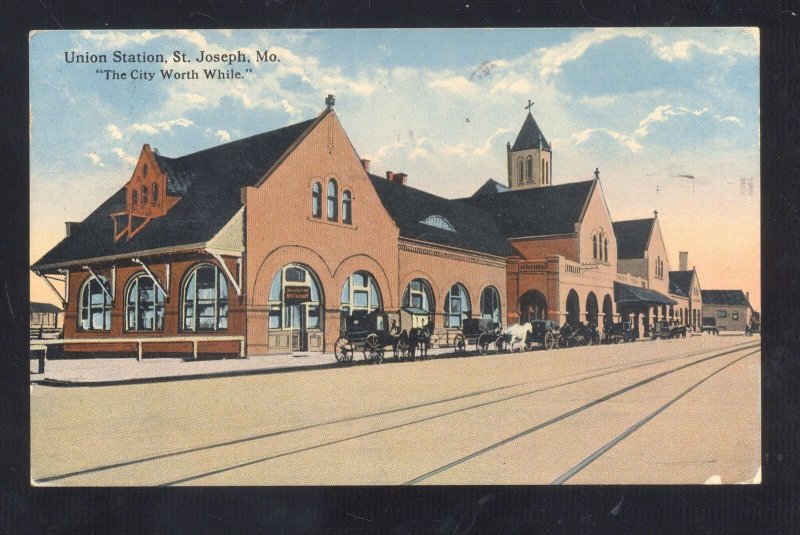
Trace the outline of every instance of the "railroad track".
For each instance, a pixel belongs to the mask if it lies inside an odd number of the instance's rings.
[[[384,426],[332,440],[318,442],[310,445],[252,459],[163,482],[162,486],[194,482],[220,474],[318,449],[329,447],[403,428],[409,428],[422,423],[502,403],[583,382],[675,360],[700,357],[690,362],[654,375],[618,390],[498,442],[425,473],[406,482],[408,484],[416,484],[538,430],[566,419],[585,410],[664,377],[699,364],[728,355],[757,348],[760,344],[747,342],[731,348],[693,351],[682,354],[650,359],[633,363],[625,363],[597,368],[569,376],[570,380],[530,389],[487,400],[479,400],[485,396],[494,396],[503,391],[527,385],[532,382],[511,384],[376,412],[318,422],[313,424],[264,433],[248,437],[87,468],[37,479],[37,483],[46,484],[81,476],[107,472],[135,465],[145,465],[157,461],[172,458],[176,459],[206,450],[220,449],[250,442],[259,442],[278,436],[321,427],[385,416],[477,398],[475,403],[443,411],[424,417]],[[582,460],[583,468],[615,445],[606,443],[604,451],[598,450],[593,458]],[[637,427],[629,430],[625,436],[636,431]],[[626,437],[622,436],[615,444]]]

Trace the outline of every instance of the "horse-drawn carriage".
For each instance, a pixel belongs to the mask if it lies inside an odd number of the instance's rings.
[[[559,329],[558,340],[558,347],[570,347],[586,345],[594,345],[599,344],[600,340],[599,331],[595,325],[587,325],[580,322],[574,324],[566,323]]]
[[[501,334],[499,323],[489,319],[480,319],[468,318],[463,321],[462,329],[461,333],[457,334],[454,339],[453,343],[456,355],[462,355],[466,353],[466,349],[468,345],[475,345],[477,351],[482,355],[486,353],[493,343],[499,352],[505,347],[505,337]]]
[[[351,315],[344,317],[340,336],[334,344],[334,354],[337,362],[349,362],[353,360],[353,356],[356,351],[362,351],[366,362],[382,363],[387,346],[391,347],[395,359],[410,357],[414,358],[419,348],[423,357],[427,355],[432,326],[429,313],[421,309],[403,308],[399,314],[400,324],[383,311],[356,311]]]

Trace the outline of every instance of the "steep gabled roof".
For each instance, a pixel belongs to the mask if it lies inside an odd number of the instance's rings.
[[[474,196],[487,195],[497,193],[501,193],[509,190],[509,188],[493,179],[489,178],[473,195]]]
[[[752,308],[745,294],[742,290],[701,290],[702,300],[703,304],[729,306],[746,306]]]
[[[71,234],[54,247],[32,266],[35,271],[45,266],[95,258],[124,255],[141,251],[179,247],[205,243],[217,234],[242,206],[240,192],[242,187],[255,184],[307,130],[317,118],[175,158],[155,155],[157,163],[168,176],[168,192],[182,197],[168,213],[152,220],[131,240],[121,239],[115,242],[113,220],[108,214],[125,211],[125,186],[118,190],[72,230]]]
[[[695,272],[694,270],[687,270],[685,271],[669,271],[669,293],[675,295],[686,297],[691,297],[691,287]]]
[[[525,150],[535,148],[542,148],[550,150],[550,146],[532,115],[529,111],[526,117],[515,141],[511,149],[513,151]]]
[[[613,222],[613,227],[617,242],[618,259],[635,259],[644,258],[644,254],[647,249],[654,224],[655,218],[630,220]]]
[[[458,201],[444,198],[370,174],[370,179],[383,205],[398,227],[401,237],[497,256],[507,256],[513,251],[491,217],[484,212]],[[448,222],[454,231],[422,223],[432,216],[440,216]]]
[[[591,180],[551,186],[507,191],[484,195],[477,194],[460,200],[491,215],[503,234],[508,238],[570,234],[575,233],[575,224],[581,221],[584,209],[594,189],[595,181]]]

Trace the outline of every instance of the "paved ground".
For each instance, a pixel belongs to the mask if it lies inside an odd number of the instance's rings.
[[[56,388],[35,384],[31,386],[32,479],[42,485],[269,485],[396,484],[703,483],[756,481],[760,463],[760,361],[759,338],[710,337],[525,353],[433,359],[421,362],[306,370],[295,373],[256,375],[103,387]]]

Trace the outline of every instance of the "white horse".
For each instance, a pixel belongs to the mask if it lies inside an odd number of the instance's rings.
[[[524,324],[516,324],[512,326],[509,326],[502,331],[502,333],[509,344],[511,352],[513,352],[516,344],[522,343],[524,345],[527,334],[533,331],[531,323],[526,323]]]

